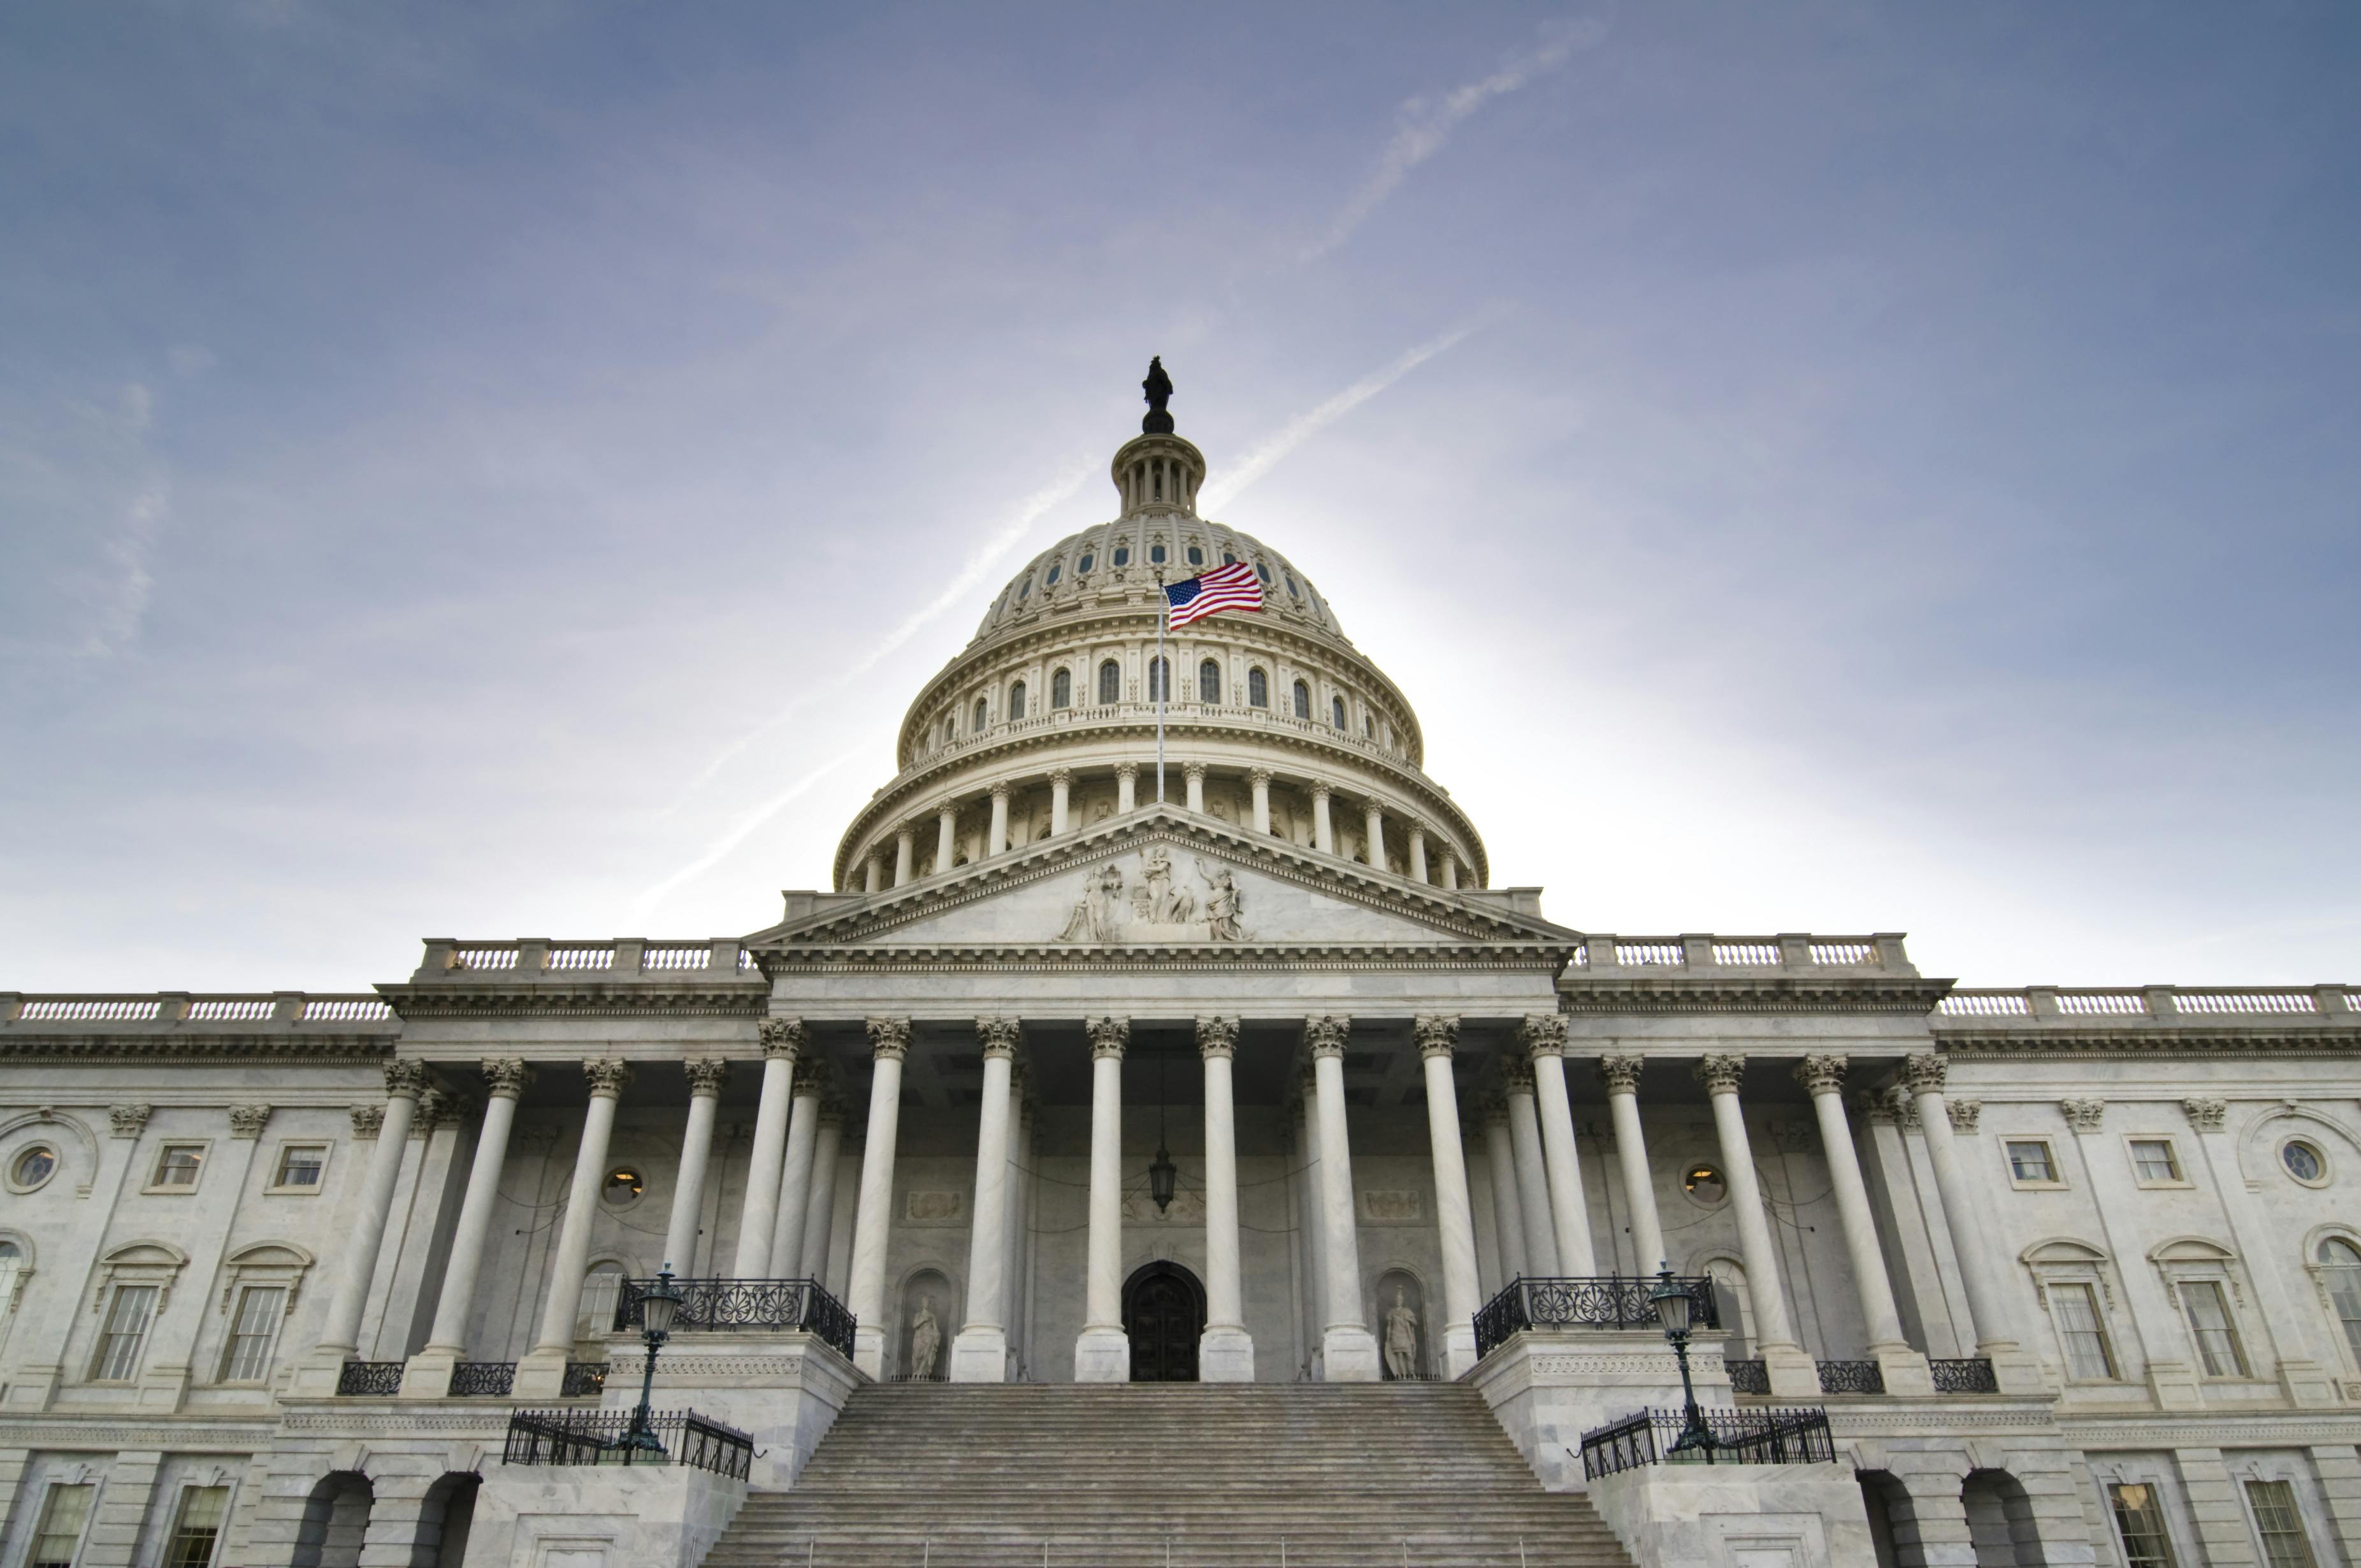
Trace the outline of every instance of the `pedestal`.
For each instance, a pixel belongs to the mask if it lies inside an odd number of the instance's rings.
[[[401,1385],[400,1397],[406,1399],[441,1398],[447,1395],[452,1376],[459,1357],[456,1351],[429,1346],[412,1356],[406,1363]]]
[[[1007,1347],[1005,1331],[997,1326],[963,1328],[954,1338],[948,1372],[949,1381],[955,1383],[999,1383],[1006,1380]]]
[[[885,1347],[884,1337],[882,1329],[867,1324],[859,1324],[855,1330],[855,1347],[853,1360],[856,1368],[873,1381],[883,1381]]]
[[[1763,1354],[1771,1396],[1784,1398],[1817,1398],[1822,1392],[1817,1365],[1815,1359],[1795,1346],[1765,1346]]]
[[[1455,1322],[1445,1328],[1444,1349],[1444,1375],[1446,1379],[1455,1381],[1473,1370],[1479,1360],[1474,1326],[1469,1322]]]
[[[517,1365],[511,1388],[511,1398],[521,1401],[539,1401],[555,1399],[562,1397],[566,1368],[570,1357],[570,1351],[562,1349],[554,1351],[535,1350],[527,1354]]]
[[[1356,1326],[1338,1326],[1325,1330],[1323,1344],[1323,1380],[1333,1382],[1377,1382],[1382,1380],[1382,1365],[1377,1340],[1367,1329]]]
[[[1872,1355],[1879,1366],[1885,1392],[1894,1396],[1932,1396],[1934,1391],[1931,1370],[1924,1354],[1905,1344],[1898,1346],[1877,1346],[1872,1348]]]
[[[1199,1379],[1207,1383],[1249,1383],[1255,1380],[1254,1346],[1249,1333],[1241,1327],[1208,1327],[1202,1335],[1199,1354]]]
[[[1077,1339],[1075,1357],[1075,1381],[1079,1383],[1118,1383],[1130,1381],[1130,1350],[1127,1334],[1120,1328],[1085,1328]]]

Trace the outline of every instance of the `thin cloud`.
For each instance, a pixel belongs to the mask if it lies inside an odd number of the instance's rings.
[[[744,814],[699,856],[641,894],[634,902],[634,918],[643,923],[666,896],[684,883],[712,868],[739,847],[754,831],[839,769],[866,754],[864,749],[846,752],[828,762],[785,790]]]
[[[1411,171],[1444,148],[1457,126],[1488,103],[1515,92],[1563,64],[1576,50],[1595,46],[1605,35],[1605,27],[1593,18],[1572,24],[1554,23],[1544,28],[1541,43],[1490,74],[1460,86],[1439,97],[1423,94],[1407,101],[1397,113],[1398,126],[1372,173],[1341,211],[1324,236],[1305,249],[1300,260],[1308,265],[1337,248],[1389,198]]]
[[[1476,323],[1469,323],[1413,348],[1380,370],[1355,383],[1290,422],[1276,434],[1249,451],[1235,469],[1206,483],[1200,496],[1201,510],[1209,513],[1231,501],[1313,434],[1401,379],[1421,365],[1452,348],[1476,331]]]

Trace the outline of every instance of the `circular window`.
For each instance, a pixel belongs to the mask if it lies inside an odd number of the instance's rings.
[[[609,1172],[602,1186],[601,1194],[602,1200],[613,1206],[627,1206],[636,1201],[644,1190],[643,1179],[634,1167],[618,1167]]]
[[[38,1144],[20,1152],[8,1168],[11,1186],[20,1191],[31,1191],[44,1185],[54,1174],[58,1167],[58,1157],[53,1148]]]
[[[2323,1185],[2327,1179],[2328,1170],[2326,1158],[2318,1146],[2305,1140],[2296,1139],[2284,1144],[2280,1152],[2281,1163],[2290,1175],[2301,1183],[2312,1186]]]
[[[1683,1178],[1684,1190],[1693,1200],[1706,1206],[1717,1206],[1727,1197],[1727,1185],[1724,1178],[1716,1167],[1703,1162],[1687,1167]]]

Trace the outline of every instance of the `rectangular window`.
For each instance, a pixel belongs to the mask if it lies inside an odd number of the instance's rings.
[[[2137,1179],[2141,1183],[2180,1184],[2184,1179],[2172,1142],[2162,1139],[2141,1139],[2133,1141],[2130,1146]]]
[[[160,1153],[150,1186],[163,1189],[193,1189],[196,1185],[204,1152],[204,1146],[196,1144],[165,1145]]]
[[[27,1561],[27,1568],[71,1568],[90,1510],[94,1486],[85,1484],[54,1486],[49,1487],[31,1552]]]
[[[115,1288],[94,1356],[91,1376],[95,1381],[129,1381],[137,1371],[141,1345],[158,1299],[159,1288],[148,1285],[123,1285]]]
[[[2217,1377],[2246,1377],[2250,1373],[2229,1311],[2226,1297],[2220,1283],[2209,1280],[2183,1281],[2178,1288],[2198,1347],[2205,1375]]]
[[[2252,1480],[2245,1484],[2248,1500],[2264,1548],[2266,1568],[2317,1568],[2313,1553],[2296,1505],[2292,1485],[2286,1481]]]
[[[2127,1568],[2177,1568],[2156,1486],[2148,1484],[2114,1484],[2108,1487],[2114,1515],[2122,1540]]]
[[[242,1290],[222,1365],[223,1382],[258,1382],[263,1380],[269,1370],[276,1332],[283,1314],[285,1291],[280,1287],[249,1287]]]
[[[2119,1376],[2092,1286],[2081,1284],[2052,1284],[2046,1289],[2065,1351],[2070,1376],[2079,1380],[2115,1380]]]
[[[2008,1141],[2006,1150],[2014,1180],[2020,1183],[2055,1184],[2058,1179],[2049,1145],[2044,1140]]]
[[[291,1145],[283,1147],[274,1183],[276,1189],[315,1190],[322,1184],[327,1150],[324,1145]]]
[[[225,1486],[190,1487],[183,1492],[180,1516],[169,1542],[160,1568],[211,1568],[218,1538],[225,1519],[229,1489]]]

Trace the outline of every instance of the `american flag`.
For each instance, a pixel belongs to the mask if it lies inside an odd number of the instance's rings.
[[[1164,588],[1170,610],[1169,625],[1174,630],[1230,609],[1260,611],[1264,598],[1256,569],[1245,563],[1231,563]]]

